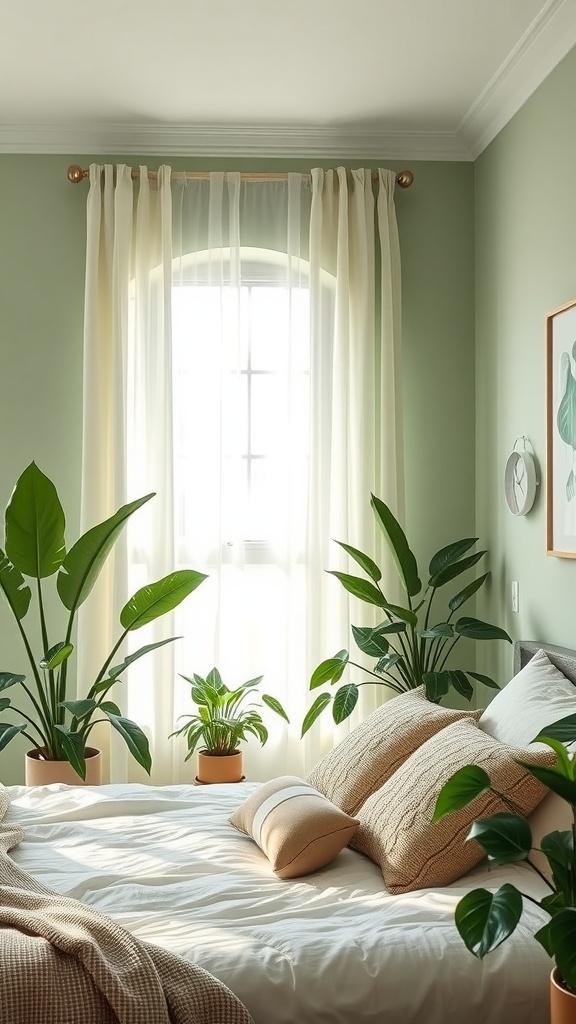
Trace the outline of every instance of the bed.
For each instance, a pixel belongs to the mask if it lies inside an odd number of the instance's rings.
[[[421,1024],[544,1024],[548,1019],[549,960],[532,935],[541,910],[530,904],[514,937],[483,961],[476,961],[462,944],[453,922],[455,904],[468,888],[484,885],[494,889],[509,880],[534,898],[544,895],[543,882],[523,863],[489,871],[484,862],[459,881],[444,887],[392,895],[385,890],[380,868],[361,853],[345,848],[330,865],[303,878],[277,879],[256,843],[230,826],[229,816],[257,786],[242,782],[230,787],[110,785],[97,788],[54,786],[37,788],[11,787],[5,824],[24,826],[26,836],[11,853],[15,865],[58,893],[74,897],[109,916],[137,937],[195,963],[225,983],[245,1005],[256,1024]],[[549,657],[573,683],[576,679],[576,653],[547,647]],[[516,645],[516,668],[522,666],[541,645]]]

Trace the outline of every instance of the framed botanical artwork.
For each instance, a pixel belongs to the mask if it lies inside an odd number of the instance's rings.
[[[559,557],[576,558],[576,299],[549,313],[547,320],[547,554]]]

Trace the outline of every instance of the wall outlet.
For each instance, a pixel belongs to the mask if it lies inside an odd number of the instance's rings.
[[[519,613],[519,581],[512,581],[511,588],[511,600],[512,612]]]

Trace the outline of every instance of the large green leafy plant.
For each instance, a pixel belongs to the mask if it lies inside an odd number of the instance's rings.
[[[192,698],[198,711],[186,717],[187,721],[170,736],[182,735],[186,737],[188,751],[185,760],[189,759],[200,744],[207,753],[224,756],[235,753],[241,743],[251,734],[257,737],[263,746],[268,738],[268,731],[258,710],[261,705],[246,702],[258,688],[263,676],[252,679],[231,690],[226,686],[217,668],[213,668],[204,679],[195,673],[193,677],[181,676],[190,684]],[[288,716],[278,700],[267,694],[262,694],[262,702],[288,722]]]
[[[481,888],[470,891],[458,903],[455,913],[456,928],[468,948],[479,960],[507,939],[516,929],[523,911],[523,899],[536,903],[550,918],[535,933],[534,937],[555,961],[558,972],[570,991],[576,993],[576,752],[570,752],[568,746],[576,741],[576,715],[573,714],[546,727],[534,740],[550,745],[557,755],[556,767],[541,767],[518,761],[535,777],[568,803],[572,818],[572,829],[552,832],[541,838],[539,850],[548,860],[550,878],[546,877],[532,860],[533,842],[529,823],[519,815],[505,798],[501,798],[511,811],[475,820],[467,838],[476,840],[485,850],[489,863],[494,866],[525,861],[540,875],[550,891],[539,901],[521,892],[515,885],[506,883],[495,892]],[[478,766],[468,765],[457,772],[446,782],[438,796],[433,818],[437,821],[446,814],[460,809],[489,789],[496,793],[486,772]]]
[[[371,677],[361,683],[350,682],[338,688],[333,697],[331,691],[320,693],[304,717],[302,736],[331,702],[334,721],[339,724],[351,714],[358,700],[360,686],[378,682],[398,694],[425,685],[427,697],[437,703],[452,687],[469,701],[473,697],[473,680],[498,690],[498,684],[491,678],[471,670],[447,668],[448,659],[462,637],[479,640],[501,639],[512,642],[507,632],[499,627],[469,616],[454,617],[459,610],[486,582],[488,572],[473,580],[448,599],[448,613],[439,621],[435,621],[432,612],[437,593],[479,562],[485,554],[484,550],[469,554],[479,538],[466,538],[444,547],[434,554],[429,564],[427,582],[424,589],[416,560],[402,528],[386,504],[372,494],[371,505],[391,552],[406,599],[404,607],[390,603],[381,588],[382,571],[370,556],[344,542],[337,542],[360,567],[367,578],[336,571],[331,572],[351,595],[382,610],[384,621],[374,627],[351,626],[355,642],[362,653],[376,660],[370,670],[352,660],[345,648],[320,664],[312,674],[309,689],[313,690],[327,683],[333,685],[340,680],[347,666],[352,666]]]
[[[49,760],[67,760],[83,780],[86,776],[85,749],[90,732],[97,721],[107,720],[125,741],[131,754],[149,773],[151,760],[147,737],[134,722],[124,717],[108,694],[116,681],[138,658],[176,639],[172,637],[140,648],[113,666],[114,658],[128,635],[173,609],[207,577],[192,570],[179,570],[137,591],[120,612],[121,631],[116,643],[96,673],[84,699],[76,699],[76,685],[70,665],[74,649],[74,631],[77,612],[92,590],[107,557],[129,517],[155,495],[149,494],[120,508],[113,516],[88,531],[67,551],[65,540],[65,517],[54,483],[32,463],[25,469],[16,484],[5,513],[5,551],[0,549],[0,588],[13,615],[29,663],[31,677],[11,671],[0,671],[0,712],[14,711],[25,721],[12,724],[0,721],[0,751],[20,732]],[[56,628],[57,643],[50,640],[43,581],[56,575],[56,593],[63,610],[62,620]],[[16,707],[5,691],[18,686],[27,694],[30,706]],[[25,628],[33,596],[27,577],[35,582],[37,623]],[[39,635],[40,655],[34,654],[32,636]]]

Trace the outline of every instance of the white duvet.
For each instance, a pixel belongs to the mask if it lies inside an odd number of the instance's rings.
[[[480,963],[464,948],[453,923],[454,906],[466,888],[480,884],[495,888],[509,879],[530,895],[542,895],[538,879],[524,864],[488,872],[484,866],[451,887],[396,896],[386,893],[380,869],[360,854],[345,849],[329,867],[298,880],[277,880],[257,845],[229,825],[228,816],[255,786],[246,783],[233,786],[176,786],[157,788],[137,785],[72,788],[61,786],[8,789],[13,803],[6,819],[26,826],[26,839],[12,852],[16,862],[47,885],[101,909],[138,936],[194,961],[224,981],[243,1001],[258,1024],[405,1024],[546,1024],[548,1017],[548,979],[551,963],[531,935],[539,910],[529,903],[515,936]]]

